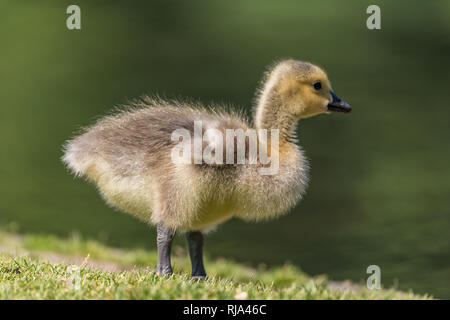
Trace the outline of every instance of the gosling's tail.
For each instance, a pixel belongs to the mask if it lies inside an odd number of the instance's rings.
[[[89,142],[87,138],[84,134],[66,142],[63,147],[64,153],[62,157],[62,160],[69,169],[77,176],[86,176],[88,169],[92,166],[94,161],[95,149],[93,145]]]

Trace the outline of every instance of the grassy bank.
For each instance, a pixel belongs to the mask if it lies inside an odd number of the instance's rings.
[[[325,276],[310,277],[291,265],[268,268],[262,266],[254,268],[223,259],[205,261],[210,277],[206,280],[194,280],[189,277],[189,260],[183,247],[175,246],[174,251],[174,259],[175,275],[163,277],[154,274],[153,269],[156,263],[156,252],[137,249],[125,251],[105,246],[99,242],[82,239],[76,235],[68,239],[61,239],[53,236],[31,235],[20,236],[2,231],[0,235],[0,299],[424,299],[429,297],[398,291],[393,289],[369,290],[362,286],[348,282],[329,282]]]

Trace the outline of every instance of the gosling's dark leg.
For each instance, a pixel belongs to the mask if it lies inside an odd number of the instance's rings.
[[[188,242],[189,250],[190,257],[192,266],[192,277],[198,278],[202,278],[206,277],[206,274],[203,263],[203,236],[201,232],[197,231],[186,232],[186,237]]]
[[[158,262],[156,270],[156,274],[163,275],[170,274],[174,271],[172,271],[170,255],[171,253],[171,244],[176,231],[161,224],[158,224],[157,229],[157,240],[158,258]]]

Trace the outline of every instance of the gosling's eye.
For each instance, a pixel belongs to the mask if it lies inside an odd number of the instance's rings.
[[[313,85],[315,90],[320,90],[322,87],[321,82],[319,81],[315,82]]]

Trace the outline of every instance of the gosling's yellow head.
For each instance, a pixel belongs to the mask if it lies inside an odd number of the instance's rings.
[[[347,113],[351,111],[350,105],[338,97],[332,90],[330,82],[325,72],[320,68],[308,62],[299,61],[290,59],[282,61],[275,66],[269,74],[267,81],[267,85],[272,87],[272,99],[279,100],[282,110],[299,119],[313,116],[322,113],[339,112],[343,112]]]

